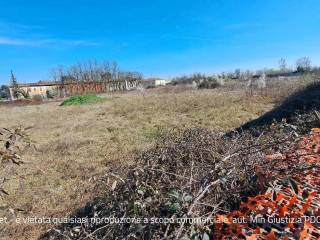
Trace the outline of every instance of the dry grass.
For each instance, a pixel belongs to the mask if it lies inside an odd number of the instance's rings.
[[[106,95],[110,100],[104,102],[93,104],[64,107],[59,106],[57,102],[34,106],[14,107],[0,107],[0,127],[33,126],[30,132],[30,138],[36,142],[37,150],[30,150],[22,156],[27,163],[21,167],[20,179],[11,179],[7,185],[7,189],[10,195],[0,201],[0,216],[5,214],[10,217],[9,211],[5,207],[25,210],[17,215],[28,216],[64,217],[91,199],[94,193],[90,192],[94,185],[94,179],[102,174],[110,164],[117,162],[124,165],[131,163],[136,153],[148,147],[160,136],[162,132],[175,127],[181,128],[194,126],[212,129],[228,129],[236,127],[249,120],[255,118],[272,108],[271,99],[260,97],[246,97],[244,92],[221,92],[221,90],[210,90],[196,91],[188,90],[172,92],[161,89],[160,91],[132,92],[131,93]],[[36,239],[47,226],[21,224],[18,226],[14,224],[0,226],[1,230],[0,239]]]

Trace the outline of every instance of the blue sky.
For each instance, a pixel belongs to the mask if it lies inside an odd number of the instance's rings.
[[[320,63],[320,0],[158,0],[99,0],[49,0],[36,1],[32,0],[1,0],[0,5],[0,84],[8,81],[11,68],[15,72],[19,82],[28,82],[49,79],[52,68],[60,64],[69,65],[76,61],[95,58],[99,60],[116,60],[123,69],[140,71],[146,76],[172,77],[184,73],[191,73],[197,71],[211,73],[230,70],[239,67],[243,69],[254,69],[262,67],[277,67],[279,58],[285,57],[290,65],[294,65],[295,59],[308,55],[315,64]]]

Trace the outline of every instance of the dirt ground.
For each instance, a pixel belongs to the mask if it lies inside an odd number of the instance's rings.
[[[36,216],[41,217],[65,217],[90,200],[95,195],[91,191],[97,178],[102,175],[111,163],[128,164],[134,160],[134,156],[154,143],[162,132],[175,127],[184,128],[196,126],[214,129],[226,130],[237,127],[249,120],[256,118],[273,107],[271,99],[264,97],[249,97],[240,91],[206,90],[195,90],[185,89],[174,91],[163,88],[159,90],[102,95],[108,99],[100,103],[65,107],[59,106],[59,102],[52,102],[38,105],[22,106],[0,106],[0,127],[13,128],[18,126],[33,127],[29,130],[30,138],[35,141],[36,148],[28,150],[22,156],[26,163],[19,167],[19,176],[12,177],[5,186],[10,195],[0,199],[0,215],[10,217],[9,207],[20,217]],[[24,224],[10,224],[0,224],[0,239],[35,239],[50,225]]]

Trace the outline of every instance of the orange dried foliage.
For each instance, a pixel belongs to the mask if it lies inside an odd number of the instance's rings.
[[[231,213],[223,217],[231,223],[233,218],[242,217],[246,219],[254,218],[258,216],[271,217],[279,219],[286,218],[290,220],[282,224],[271,225],[272,229],[270,231],[270,223],[262,224],[263,226],[246,222],[238,224],[216,224],[215,229],[215,239],[242,239],[253,240],[258,239],[273,240],[280,239],[284,240],[299,239],[320,239],[320,231],[319,226],[308,221],[294,222],[295,221],[305,219],[304,216],[320,216],[320,128],[312,129],[312,133],[302,138],[290,152],[285,155],[277,154],[270,155],[266,158],[271,161],[278,161],[283,171],[288,171],[295,168],[301,170],[290,176],[293,182],[290,188],[283,184],[276,194],[275,201],[270,192],[249,198],[247,202],[242,202],[239,210]]]

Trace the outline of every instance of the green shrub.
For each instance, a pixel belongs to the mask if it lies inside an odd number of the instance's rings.
[[[216,88],[220,86],[219,82],[215,79],[205,79],[207,80],[203,80],[198,86],[199,89],[212,89]]]
[[[0,99],[9,99],[10,97],[10,91],[8,86],[4,85],[0,86]]]
[[[82,104],[91,103],[100,102],[104,99],[102,98],[92,94],[87,94],[85,95],[79,95],[73,96],[69,98],[63,102],[62,102],[61,106],[79,105]]]

